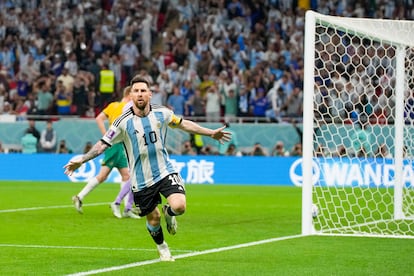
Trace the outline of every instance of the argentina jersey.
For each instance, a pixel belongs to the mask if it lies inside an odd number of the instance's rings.
[[[110,145],[123,141],[129,163],[132,191],[138,191],[151,186],[171,174],[177,172],[171,162],[165,144],[166,135],[168,126],[175,127],[181,123],[181,118],[175,116],[171,110],[163,106],[151,105],[151,109],[148,115],[144,117],[140,117],[135,115],[132,108],[125,112],[116,120],[101,140]]]

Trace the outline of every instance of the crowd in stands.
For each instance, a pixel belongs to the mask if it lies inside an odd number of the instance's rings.
[[[151,0],[143,1],[107,0],[65,0],[55,1],[33,0],[0,0],[0,115],[14,115],[19,119],[25,120],[28,116],[64,116],[95,117],[109,101],[120,99],[123,88],[135,74],[146,74],[153,82],[153,102],[170,107],[177,114],[211,122],[220,121],[233,122],[245,117],[263,118],[263,121],[279,122],[287,118],[298,118],[302,117],[304,18],[305,10],[310,9],[325,14],[354,17],[365,17],[414,20],[414,6],[412,1],[312,0],[195,0]]]
[[[241,116],[262,117],[277,121],[284,117],[300,117],[302,113],[304,11],[310,8],[325,14],[348,16],[413,19],[413,5],[408,1],[369,1],[369,5],[364,5],[366,1],[349,0],[299,1],[267,0],[256,1],[222,0],[199,1],[177,0],[126,1],[122,0],[83,1],[75,0],[48,1],[40,0],[25,1],[1,0],[0,8],[0,114],[14,114],[24,119],[26,115],[70,115],[93,117],[103,108],[108,101],[118,99],[123,87],[134,74],[146,71],[156,84],[159,103],[170,106],[178,114],[205,118],[209,121],[218,121],[222,115],[230,122]]]

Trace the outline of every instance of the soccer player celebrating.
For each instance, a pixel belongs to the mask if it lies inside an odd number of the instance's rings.
[[[232,134],[224,130],[225,126],[215,129],[206,128],[192,121],[178,117],[169,109],[163,106],[154,105],[150,104],[152,94],[149,81],[145,78],[138,75],[131,80],[131,90],[130,95],[133,105],[119,117],[113,123],[106,133],[93,147],[89,152],[74,160],[70,160],[65,166],[65,174],[70,175],[84,163],[98,156],[114,144],[121,142],[126,150],[130,171],[131,188],[134,194],[134,201],[140,212],[140,216],[146,216],[146,226],[157,247],[161,261],[174,261],[164,237],[160,222],[161,214],[158,206],[161,202],[161,195],[167,199],[167,203],[162,209],[166,222],[168,232],[173,235],[177,232],[176,216],[184,214],[186,207],[186,201],[184,184],[182,179],[171,163],[165,144],[167,127],[178,128],[189,133],[198,134],[210,137],[222,143],[230,140]]]

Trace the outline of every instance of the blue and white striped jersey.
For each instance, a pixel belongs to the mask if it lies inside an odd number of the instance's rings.
[[[132,191],[138,191],[151,186],[170,174],[177,172],[171,162],[165,144],[166,135],[168,127],[177,127],[183,119],[174,115],[173,111],[163,106],[155,105],[151,105],[151,109],[149,113],[146,117],[139,117],[134,114],[132,107],[126,111],[115,120],[101,140],[110,145],[120,142],[124,144],[128,160],[131,177]]]

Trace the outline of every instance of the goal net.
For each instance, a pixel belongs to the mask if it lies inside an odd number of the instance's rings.
[[[338,17],[322,15],[309,10],[306,15],[305,40],[305,67],[303,141],[302,234],[359,235],[388,236],[414,238],[414,173],[412,159],[414,148],[414,22],[390,20]],[[317,207],[317,215],[312,209]]]

